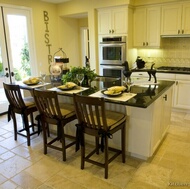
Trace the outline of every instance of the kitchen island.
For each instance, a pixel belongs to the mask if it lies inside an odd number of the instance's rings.
[[[127,154],[145,160],[151,157],[156,150],[166,134],[168,127],[169,129],[171,115],[172,95],[172,89],[174,82],[161,80],[156,83],[158,84],[140,84],[131,86],[131,93],[135,93],[136,95],[127,101],[115,101],[105,97],[106,105],[108,109],[121,112],[126,113],[127,117],[127,126],[126,132],[127,136],[126,143],[126,150]],[[91,84],[91,88],[80,93],[82,95],[90,95],[105,88],[106,83],[102,82],[93,81]],[[120,147],[120,135],[118,132],[114,137],[114,138],[109,140],[110,145],[114,147]],[[68,99],[72,100],[72,96],[69,92],[64,94],[60,91],[60,98]],[[67,133],[75,133],[74,127],[68,127]],[[88,139],[91,143],[91,139],[87,137],[87,141]]]
[[[158,80],[156,84],[136,84],[132,86],[130,92],[136,95],[127,101],[121,101],[105,98],[106,104],[106,108],[116,111],[125,113],[127,115],[126,136],[126,150],[127,154],[145,160],[151,157],[156,150],[166,134],[168,127],[169,129],[171,115],[172,95],[172,90],[174,82],[172,81]],[[93,94],[115,83],[109,83],[97,81],[93,81],[90,88],[81,92],[79,94],[88,96]],[[72,102],[72,92],[58,91],[59,97],[61,101]],[[120,147],[120,133],[115,133],[114,138],[109,140],[110,145],[114,147]],[[72,126],[77,123],[77,119],[73,122],[69,123],[66,127],[66,133],[75,135],[75,127]],[[46,89],[51,88],[57,89],[54,83],[46,87]],[[87,135],[87,140],[92,141]]]

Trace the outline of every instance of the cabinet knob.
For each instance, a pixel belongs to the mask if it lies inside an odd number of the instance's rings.
[[[112,30],[109,30],[110,35],[112,32]]]
[[[182,34],[184,34],[184,30],[182,30]]]
[[[148,42],[146,42],[146,46],[148,46]]]
[[[178,30],[178,34],[180,34],[180,30]]]
[[[114,33],[114,30],[112,28],[112,33]]]
[[[143,46],[145,46],[145,42],[143,42]]]

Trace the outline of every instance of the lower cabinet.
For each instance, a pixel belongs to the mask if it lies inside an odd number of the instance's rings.
[[[172,106],[172,108],[184,110],[190,110],[190,75],[186,74],[182,74],[166,73],[156,73],[157,78],[158,82],[160,80],[166,80],[175,81],[175,85],[173,85]],[[133,73],[132,77],[135,77],[140,79],[143,78],[148,78],[148,77],[147,73],[140,73],[136,72],[138,73]]]
[[[166,80],[170,80],[175,81],[175,84],[173,88],[173,95],[172,100],[173,98],[172,106],[173,108],[186,110],[190,110],[190,75],[186,74],[173,74],[161,73],[157,73],[157,78],[161,80],[162,79]]]
[[[128,117],[129,121],[128,126],[128,147],[127,151],[129,152],[131,156],[134,156],[143,159],[147,159],[152,156],[155,151],[159,145],[167,131],[168,128],[170,124],[171,113],[172,97],[172,87],[169,89],[163,94],[151,105],[147,108],[145,108],[127,107]]]
[[[174,91],[175,89],[174,95],[175,93],[174,98],[174,103],[173,107],[176,108],[185,109],[190,110],[190,79],[189,75],[188,75],[178,74],[180,75],[176,75],[176,81]]]

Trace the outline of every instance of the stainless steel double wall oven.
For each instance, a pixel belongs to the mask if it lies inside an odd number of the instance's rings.
[[[123,75],[123,70],[125,69],[124,64],[124,63],[126,60],[126,37],[124,36],[116,36],[114,37],[101,37],[100,39],[99,48],[99,52],[100,58],[99,56],[100,68],[100,75],[105,76],[116,77],[120,77],[121,79],[118,84],[121,84],[122,81],[124,76]]]

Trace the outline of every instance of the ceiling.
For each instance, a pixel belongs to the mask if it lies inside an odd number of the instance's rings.
[[[40,0],[42,1],[56,4],[61,3],[63,3],[69,1],[71,0]]]

